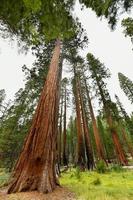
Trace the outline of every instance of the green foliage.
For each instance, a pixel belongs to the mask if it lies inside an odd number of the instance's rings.
[[[81,172],[79,167],[76,167],[75,173],[74,174],[77,179],[80,179],[81,177]]]
[[[33,67],[30,71],[26,66],[23,66],[23,71],[25,72],[25,76],[26,80],[24,89],[20,89],[15,95],[15,99],[14,100],[8,108],[2,119],[2,123],[0,123],[0,153],[1,155],[0,166],[9,169],[7,170],[11,170],[15,163],[21,150],[24,140],[25,137],[28,132],[31,125],[32,118],[39,98],[39,96],[46,78],[50,61],[50,55],[53,48],[53,43],[51,43],[44,47],[42,44],[42,49],[38,48],[36,48],[35,54],[36,52],[37,59],[33,65]]]
[[[41,10],[42,2],[41,0],[23,0],[24,4],[27,9],[33,11],[31,12],[35,13]]]
[[[102,99],[104,105],[106,104],[110,104],[110,96],[106,87],[106,85],[105,80],[109,78],[110,76],[109,68],[108,70],[106,67],[98,60],[100,59],[96,59],[91,53],[88,53],[87,56],[88,67],[90,72],[91,72],[91,77],[93,81],[93,87],[95,88],[96,94],[99,97],[100,103]]]
[[[14,35],[17,35],[20,40],[21,41],[25,41],[29,46],[29,44],[33,45],[42,42],[42,40],[47,42],[58,38],[63,39],[69,39],[74,36],[78,34],[77,33],[80,28],[80,24],[77,19],[74,19],[71,14],[71,10],[73,7],[73,1],[63,1],[53,0],[55,1],[49,0],[50,1],[44,0],[22,0],[18,1],[14,0],[13,1],[9,0],[6,1],[2,0],[0,7],[0,16],[3,26],[1,29],[4,35],[5,31],[5,30],[10,33]]]
[[[121,165],[116,164],[112,164],[114,165],[111,165],[110,170],[118,173],[119,172],[121,172],[125,170],[126,169],[123,169]]]
[[[127,18],[123,20],[122,23],[123,28],[124,26],[124,31],[125,35],[131,37],[131,41],[133,42],[133,18]]]
[[[96,167],[96,171],[99,173],[104,173],[108,170],[107,169],[105,162],[102,160],[101,160],[97,162]]]
[[[115,95],[117,106],[118,104],[119,111],[119,115],[121,118],[121,122],[122,124],[126,124],[126,126],[131,134],[132,134],[133,127],[133,123],[131,119],[124,108],[121,102],[120,101],[119,97],[116,95]]]
[[[98,0],[93,1],[91,0],[81,0],[79,1],[85,5],[85,6],[90,8],[95,11],[98,17],[105,16],[107,18],[108,22],[111,26],[111,28],[114,28],[118,19],[121,10],[124,11],[128,11],[132,8],[133,4],[133,1],[131,0],[122,0],[124,1],[118,0],[104,0],[106,1]]]
[[[120,84],[121,89],[123,90],[125,94],[131,102],[132,104],[133,102],[133,82],[127,77],[121,73],[118,73],[118,76]]]

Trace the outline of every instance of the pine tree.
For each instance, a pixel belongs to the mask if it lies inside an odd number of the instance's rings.
[[[119,80],[121,89],[123,90],[125,94],[131,102],[132,104],[133,102],[133,82],[127,77],[121,73],[118,73]]]
[[[76,112],[76,118],[77,134],[77,157],[76,162],[78,167],[79,166],[82,171],[85,167],[85,150],[84,143],[83,134],[82,123],[82,119],[80,107],[80,99],[78,90],[78,86],[77,81],[76,74],[75,74],[73,82],[73,91],[75,100]],[[76,73],[76,72],[77,71],[73,72]]]

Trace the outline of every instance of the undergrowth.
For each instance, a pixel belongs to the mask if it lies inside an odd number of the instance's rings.
[[[61,185],[68,187],[68,188],[76,194],[78,200],[133,200],[133,171],[122,170],[120,167],[116,166],[112,166],[112,168],[108,171],[106,173],[102,173],[102,174],[95,171],[91,172],[79,172],[77,173],[75,169],[72,170],[62,174],[60,181]]]

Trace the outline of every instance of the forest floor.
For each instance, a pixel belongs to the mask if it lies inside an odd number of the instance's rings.
[[[0,188],[0,200],[133,200],[133,171],[130,167],[130,169],[124,169],[117,167],[108,170],[103,173],[99,173],[96,171],[88,172],[90,171],[80,172],[77,167],[77,169],[70,169],[67,171],[61,174],[60,181],[60,183],[62,187],[58,187],[53,193],[47,194],[43,194],[36,192],[26,192],[8,195],[6,194],[7,188]],[[8,181],[9,177],[9,173],[3,171],[1,172],[0,173],[0,187],[6,185]]]
[[[13,194],[7,195],[6,192],[7,194],[7,189],[4,189],[0,190],[0,200],[76,200],[75,197],[74,193],[68,190],[67,188],[63,187],[59,187],[53,192],[49,194],[43,194],[36,192],[24,192]]]

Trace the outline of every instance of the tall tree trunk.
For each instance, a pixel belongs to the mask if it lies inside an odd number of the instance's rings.
[[[85,151],[84,146],[83,131],[82,127],[81,114],[80,103],[78,93],[78,88],[76,79],[76,75],[75,77],[74,92],[75,99],[76,109],[76,117],[77,115],[76,119],[77,133],[77,161],[76,161],[78,166],[79,166],[81,170],[85,168]]]
[[[100,93],[104,108],[104,109],[106,116],[107,122],[109,126],[111,135],[113,140],[114,145],[116,154],[118,159],[121,164],[126,165],[128,164],[128,162],[126,158],[126,156],[121,144],[116,130],[114,130],[116,129],[111,127],[113,127],[113,123],[111,114],[110,109],[108,106],[104,95],[103,92],[101,85],[99,84],[99,80],[97,76],[97,74],[95,74],[97,83]]]
[[[87,168],[89,169],[93,169],[94,167],[94,161],[92,147],[91,143],[89,130],[87,122],[87,118],[86,117],[84,105],[82,96],[81,93],[82,95],[80,81],[77,77],[78,81],[78,85],[79,93],[81,108],[82,113],[83,127],[84,131],[85,145],[86,149],[87,163]]]
[[[70,124],[71,122],[70,127],[70,132],[71,136],[70,143],[70,148],[71,150],[70,149],[71,153],[71,162],[73,165],[74,161],[74,145],[75,147],[74,142],[74,130],[73,121],[71,118]]]
[[[88,102],[90,113],[90,117],[91,115],[93,129],[95,141],[96,142],[96,146],[99,159],[101,159],[105,161],[106,162],[104,151],[103,146],[101,142],[100,135],[97,125],[96,120],[93,109],[90,96],[89,92],[85,78],[84,79],[84,80],[86,91]]]
[[[39,103],[37,107],[30,131],[26,139],[20,156],[14,170],[12,178],[13,179],[7,193],[12,193],[16,192],[36,190],[45,193],[53,191],[59,183],[56,176],[55,170],[56,150],[57,128],[57,116],[58,100],[59,102],[58,95],[58,86],[59,66],[60,46],[60,42],[61,41],[57,40],[50,66],[50,67],[44,87],[40,97]]]
[[[66,94],[66,86],[65,84],[65,88],[64,101],[64,125],[63,138],[63,164],[65,165],[69,164],[67,163],[66,150],[66,140],[67,142],[66,138],[67,140],[66,127],[66,97],[67,99]]]

